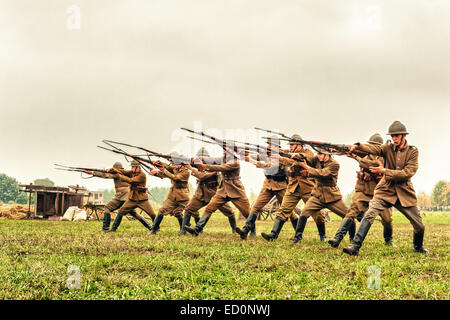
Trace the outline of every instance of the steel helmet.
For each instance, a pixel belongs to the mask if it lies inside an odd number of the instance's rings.
[[[394,121],[389,127],[388,132],[389,130],[388,135],[401,134],[408,134],[406,127],[406,126],[399,121]]]

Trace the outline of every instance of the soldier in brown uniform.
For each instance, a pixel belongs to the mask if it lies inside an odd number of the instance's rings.
[[[192,175],[197,178],[197,188],[194,195],[189,202],[185,209],[183,219],[183,225],[179,235],[183,235],[187,233],[184,229],[185,226],[190,226],[190,219],[193,215],[196,223],[200,219],[198,210],[209,204],[209,203],[217,190],[218,184],[219,173],[215,171],[198,170],[189,165],[187,167],[191,172]],[[233,233],[235,233],[236,225],[236,221],[232,207],[227,203],[218,208],[228,219]],[[201,158],[210,156],[208,152],[204,147],[197,152],[196,156]]]
[[[237,227],[236,232],[240,235],[241,239],[245,240],[249,232],[254,232],[256,219],[266,204],[275,196],[277,199],[279,204],[281,204],[286,191],[287,183],[287,177],[285,171],[286,167],[280,164],[278,155],[280,148],[280,140],[275,136],[271,136],[267,142],[269,151],[267,155],[261,156],[259,157],[261,161],[252,160],[253,155],[245,157],[245,161],[252,163],[258,168],[262,168],[266,177],[262,188],[255,202],[251,208],[250,213],[242,230]],[[290,217],[293,226],[295,230],[297,224],[298,218],[293,210]]]
[[[300,166],[307,171],[308,176],[315,178],[316,182],[310,198],[306,203],[301,213],[294,238],[294,244],[302,240],[304,228],[305,228],[308,217],[314,214],[323,208],[327,208],[338,215],[344,218],[348,212],[348,208],[343,201],[340,191],[337,185],[338,174],[340,166],[338,162],[332,158],[331,154],[323,150],[316,148],[318,152],[317,156],[310,162],[314,165],[310,166],[305,162],[299,162],[299,166]],[[350,230],[350,237],[353,238],[355,231],[355,224],[353,221]]]
[[[384,158],[384,166],[370,167],[371,172],[379,174],[383,174],[383,178],[376,186],[373,199],[369,202],[369,208],[366,212],[361,222],[357,233],[351,245],[343,249],[344,252],[351,255],[357,255],[362,244],[376,216],[385,210],[393,206],[406,216],[412,225],[414,230],[413,239],[413,246],[415,251],[421,253],[429,252],[423,246],[423,241],[425,228],[417,206],[417,199],[415,191],[411,182],[411,179],[418,170],[418,152],[417,148],[408,144],[406,139],[407,131],[405,125],[398,121],[394,121],[389,128],[388,134],[392,136],[393,144],[389,141],[381,146],[368,144],[356,144],[350,147],[350,153],[357,150],[380,156]]]
[[[207,171],[222,172],[222,180],[214,196],[206,207],[202,216],[194,228],[185,226],[186,231],[196,236],[203,230],[213,212],[214,212],[225,204],[230,201],[237,207],[244,217],[248,217],[250,210],[250,205],[243,185],[240,179],[240,164],[233,149],[233,142],[224,141],[224,153],[223,158],[208,158],[207,163],[220,163],[218,164],[197,164],[198,169]]]
[[[115,194],[114,198],[105,205],[104,210],[103,224],[102,231],[105,232],[109,230],[111,221],[111,213],[121,207],[125,203],[128,198],[129,193],[130,189],[130,183],[120,180],[116,174],[99,172],[95,171],[85,171],[85,173],[90,174],[94,176],[106,179],[114,179],[115,190]],[[119,162],[115,162],[112,168],[123,169],[123,165]],[[133,209],[130,213],[132,216],[139,220],[137,213]],[[138,216],[142,219],[144,218]]]
[[[358,161],[360,166],[360,170],[357,175],[355,190],[349,210],[345,218],[343,219],[341,224],[333,239],[329,240],[328,243],[333,247],[338,247],[341,241],[356,218],[358,219],[360,215],[365,213],[369,206],[369,202],[373,197],[375,187],[382,177],[381,175],[370,172],[369,168],[381,165],[383,165],[383,158],[381,157],[370,154],[362,158],[355,154],[351,154],[351,157]],[[390,207],[380,214],[384,231],[383,233],[386,245],[394,246],[392,239],[392,211]],[[370,137],[368,144],[383,145],[383,139],[379,134],[375,134]]]
[[[166,199],[159,210],[153,225],[152,234],[156,234],[160,229],[160,225],[165,215],[169,214],[177,218],[181,230],[183,221],[182,214],[183,211],[189,201],[189,193],[188,182],[190,174],[189,170],[182,164],[175,160],[170,165],[166,164],[160,169],[151,171],[152,174],[161,178],[168,178],[171,180],[172,184]],[[175,157],[179,157],[179,155],[174,152],[170,154]]]
[[[276,213],[276,217],[274,223],[271,233],[262,233],[263,238],[269,241],[277,239],[282,228],[287,219],[292,217],[295,208],[301,199],[305,204],[311,196],[311,192],[314,186],[314,182],[312,178],[307,177],[304,172],[300,171],[297,164],[299,159],[305,159],[308,163],[314,159],[314,155],[311,150],[305,149],[301,143],[295,142],[302,139],[300,135],[295,134],[291,137],[292,141],[289,142],[290,148],[290,152],[293,154],[291,158],[283,157],[279,157],[279,163],[283,165],[289,166],[287,189],[280,206]],[[325,229],[325,215],[323,211],[319,211],[313,214],[313,216],[319,232],[320,239],[324,242],[326,238]],[[295,227],[297,229],[298,222]]]
[[[115,232],[121,223],[123,216],[131,212],[138,207],[143,210],[155,221],[155,213],[148,199],[146,184],[146,174],[141,169],[139,162],[133,160],[131,163],[131,170],[127,170],[116,168],[108,169],[107,171],[117,174],[118,179],[127,183],[130,185],[130,190],[127,201],[121,206],[111,228],[110,232]],[[151,230],[152,226],[137,213],[132,215],[139,220],[147,229]]]

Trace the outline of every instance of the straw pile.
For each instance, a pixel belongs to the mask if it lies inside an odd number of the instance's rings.
[[[28,210],[28,206],[16,204],[13,204],[9,205],[4,205],[0,206],[0,219],[15,219],[17,220],[26,218]],[[33,212],[33,208],[31,208],[32,213]]]

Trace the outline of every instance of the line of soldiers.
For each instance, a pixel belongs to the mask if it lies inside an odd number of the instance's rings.
[[[321,241],[326,241],[325,218],[325,207],[341,217],[342,221],[334,237],[327,242],[336,249],[348,231],[351,244],[342,251],[351,255],[357,255],[365,237],[376,217],[380,214],[383,227],[383,233],[386,245],[393,246],[392,205],[408,218],[414,229],[413,242],[414,250],[421,253],[429,252],[423,247],[424,227],[417,205],[417,198],[410,179],[418,170],[418,149],[406,142],[407,129],[401,122],[395,121],[389,128],[388,134],[393,138],[384,144],[380,134],[373,134],[366,145],[358,143],[350,146],[348,156],[358,161],[360,167],[350,208],[344,203],[337,182],[340,165],[326,149],[315,148],[317,155],[297,141],[302,140],[299,135],[292,135],[287,154],[281,147],[279,138],[273,135],[267,139],[267,154],[246,154],[235,150],[232,142],[226,140],[223,146],[223,157],[210,157],[206,149],[202,148],[192,160],[196,168],[189,164],[161,163],[159,168],[150,171],[150,175],[161,178],[169,178],[172,183],[169,194],[156,215],[148,200],[145,174],[136,160],[131,161],[131,170],[124,170],[119,162],[105,173],[86,172],[102,178],[113,178],[117,194],[105,207],[103,230],[109,232],[116,231],[124,215],[130,214],[143,224],[153,235],[159,231],[164,216],[171,215],[177,218],[180,228],[179,235],[191,234],[197,236],[202,233],[212,214],[218,209],[228,217],[232,232],[238,234],[243,240],[256,235],[255,223],[263,207],[275,196],[280,204],[271,232],[260,234],[266,241],[273,241],[277,239],[285,222],[289,219],[295,231],[293,244],[301,242],[308,217],[313,216]],[[263,186],[254,204],[250,206],[240,175],[240,159],[253,164],[264,171],[265,178]],[[230,200],[247,220],[242,228],[237,227]],[[189,199],[188,181],[190,174],[197,178],[197,188],[193,197]],[[153,225],[136,213],[135,208],[143,209],[152,219]],[[110,212],[119,208],[118,214],[110,230]],[[299,216],[293,211],[301,199],[304,205]],[[356,151],[363,152],[368,155],[362,157],[357,155]],[[204,214],[200,217],[199,210],[204,207]],[[361,221],[356,233],[356,220]],[[194,216],[195,227],[189,223]]]

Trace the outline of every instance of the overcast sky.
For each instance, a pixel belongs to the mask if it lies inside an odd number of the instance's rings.
[[[408,142],[419,148],[419,169],[413,180],[416,190],[430,193],[437,180],[450,180],[450,136],[448,127],[450,116],[450,2],[441,0],[354,1],[182,0],[124,0],[48,1],[1,0],[0,5],[0,141],[1,145],[0,172],[16,178],[20,183],[29,183],[38,178],[50,178],[59,186],[81,184],[93,190],[112,187],[112,181],[97,179],[82,180],[79,174],[54,170],[53,163],[104,168],[125,159],[96,147],[105,138],[139,145],[162,152],[176,150],[193,154],[198,146],[182,142],[179,127],[200,128],[224,136],[236,133],[243,139],[256,140],[255,126],[279,130],[289,135],[298,133],[305,139],[350,144],[357,141],[365,141],[375,132],[381,133],[385,140],[388,127],[395,120],[401,120],[409,130]],[[356,161],[343,157],[336,157],[341,164],[338,184],[344,196],[354,188],[357,166]],[[262,171],[248,164],[242,164],[241,176],[247,191],[259,192],[264,177]],[[149,177],[147,186],[170,185],[170,181]],[[218,153],[220,149],[208,145],[209,151]]]

